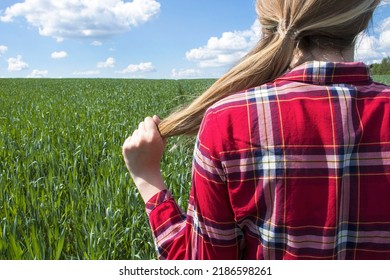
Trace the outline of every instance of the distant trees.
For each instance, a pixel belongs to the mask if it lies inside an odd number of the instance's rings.
[[[383,58],[381,63],[375,63],[371,65],[371,74],[374,75],[390,75],[390,57],[386,57],[384,58]]]

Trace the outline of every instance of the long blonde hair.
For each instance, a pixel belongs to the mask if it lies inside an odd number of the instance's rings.
[[[160,133],[164,137],[179,135],[193,135],[197,133],[206,110],[212,105],[225,97],[237,92],[269,82],[277,78],[287,70],[292,60],[294,52],[298,45],[300,49],[311,48],[314,43],[316,47],[344,49],[353,46],[354,41],[359,33],[366,29],[380,0],[257,0],[256,8],[262,29],[262,36],[258,43],[240,62],[218,80],[207,90],[186,107],[178,110],[162,120],[159,126]]]

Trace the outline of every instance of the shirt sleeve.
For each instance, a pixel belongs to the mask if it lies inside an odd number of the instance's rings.
[[[195,144],[192,173],[192,184],[188,206],[187,214],[183,213],[169,192],[165,190],[154,196],[146,205],[147,212],[154,237],[159,259],[240,259],[243,246],[243,236],[241,230],[236,224],[233,211],[231,206],[222,162],[219,158],[219,150],[223,142],[218,130],[218,124],[213,113],[209,109],[204,118]]]

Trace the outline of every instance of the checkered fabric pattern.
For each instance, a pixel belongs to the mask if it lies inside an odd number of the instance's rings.
[[[159,259],[390,259],[390,90],[387,86],[373,82],[364,63],[335,63],[314,61],[306,63],[292,70],[273,82],[232,95],[215,104],[206,112],[197,139],[194,153],[192,186],[187,213],[182,212],[168,191],[163,191],[151,199],[146,205]]]

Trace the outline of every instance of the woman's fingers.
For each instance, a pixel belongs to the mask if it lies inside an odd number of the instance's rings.
[[[146,117],[148,118],[145,118],[144,123],[143,121],[145,129],[149,131],[149,130],[152,131],[157,130],[157,125],[154,120],[150,117]]]
[[[154,118],[148,117],[138,125],[138,129],[135,130],[131,136],[126,139],[122,147],[122,151],[126,165],[133,179],[135,178],[149,176],[148,174],[157,170],[160,170],[160,162],[165,148],[166,142],[161,136]]]
[[[159,125],[161,121],[159,117],[156,115],[153,116],[153,120],[157,126],[158,125]]]
[[[132,149],[140,147],[144,145],[150,145],[147,143],[154,143],[158,146],[161,142],[164,147],[166,143],[165,139],[162,139],[158,129],[158,126],[156,122],[160,122],[160,120],[157,116],[152,117],[145,117],[144,121],[140,122],[137,129],[133,133],[124,143],[124,148],[128,151]]]
[[[138,127],[138,131],[142,133],[147,132],[153,132],[158,131],[158,127],[157,126],[160,121],[157,116],[157,119],[149,117],[146,117],[144,121],[140,122]]]
[[[138,128],[139,131],[144,132],[145,130],[145,123],[144,122],[140,122]]]

